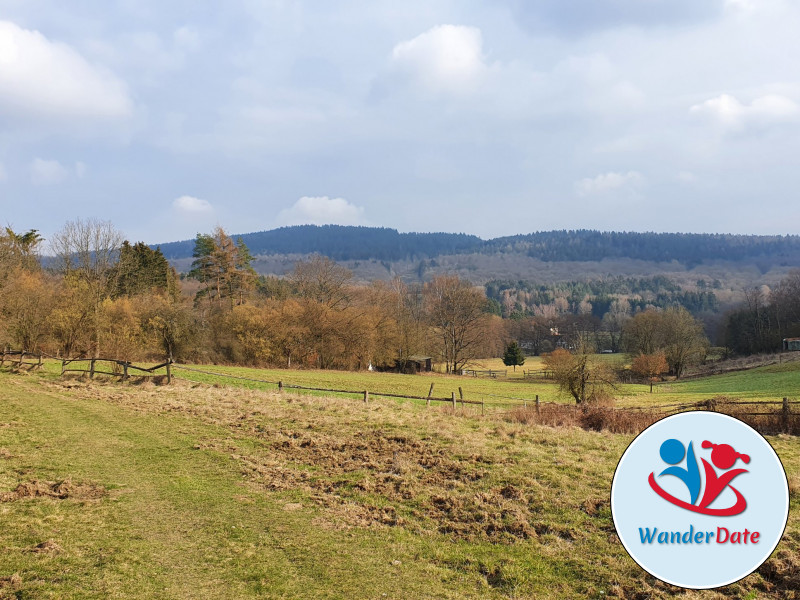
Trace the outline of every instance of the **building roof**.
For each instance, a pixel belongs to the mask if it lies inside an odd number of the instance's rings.
[[[784,341],[788,342],[793,341],[800,341],[800,337],[794,337],[790,338],[784,338],[783,342]]]
[[[409,356],[409,360],[414,361],[423,361],[430,360],[433,358],[429,356],[417,355],[411,355],[413,356]]]

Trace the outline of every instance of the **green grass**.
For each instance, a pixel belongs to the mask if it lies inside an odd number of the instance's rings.
[[[391,373],[285,369],[263,369],[215,365],[190,365],[192,369],[274,382],[269,384],[204,374],[175,368],[174,373],[177,378],[192,382],[264,391],[275,390],[278,380],[285,384],[316,388],[352,390],[356,393],[367,389],[373,394],[388,393],[415,396],[427,396],[430,385],[434,384],[433,396],[442,398],[459,397],[459,387],[463,392],[465,398],[485,402],[488,408],[502,409],[505,403],[533,402],[537,394],[542,402],[573,402],[553,383],[540,380],[525,380],[522,376],[523,367],[518,367],[516,374],[509,370],[508,377],[496,379],[446,375],[436,373],[413,375]],[[780,401],[784,397],[800,399],[800,361],[696,379],[658,383],[651,394],[648,385],[634,384],[618,384],[612,394],[616,397],[618,406],[652,406],[693,403],[721,395],[750,400]],[[625,363],[627,355],[597,355],[596,359],[616,364]],[[476,366],[488,369],[501,369],[501,359],[486,359]],[[540,370],[542,366],[540,357],[528,357],[524,369]],[[56,361],[45,361],[45,372],[55,375],[61,371]],[[325,392],[303,391],[299,393],[321,396],[331,395]]]
[[[324,398],[181,383],[171,387],[61,381],[52,375],[0,375],[0,494],[32,480],[88,482],[109,490],[102,500],[35,498],[0,503],[0,598],[545,598],[671,596],[674,590],[642,575],[614,538],[607,501],[614,465],[633,436],[519,425],[492,418],[453,417],[446,409],[389,401],[365,404],[346,398]],[[792,479],[800,475],[800,445],[794,437],[770,437]],[[768,590],[758,574],[726,591],[733,598]],[[795,496],[784,548],[795,554],[800,543]],[[50,540],[61,550],[36,553],[36,546]]]
[[[622,404],[638,404],[642,405],[655,404],[690,403],[722,396],[744,400],[779,402],[786,396],[792,400],[800,400],[800,362],[792,362],[779,365],[773,365],[683,381],[674,381],[657,384],[654,394],[647,393],[646,389],[642,389],[638,394],[625,398]]]

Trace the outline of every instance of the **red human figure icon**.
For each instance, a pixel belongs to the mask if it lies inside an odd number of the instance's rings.
[[[704,494],[699,506],[703,508],[708,507],[732,481],[737,476],[748,471],[744,469],[733,469],[718,476],[715,470],[705,459],[701,459],[704,467],[706,483]],[[738,453],[728,444],[714,444],[709,441],[702,441],[702,448],[706,449],[713,448],[711,455],[712,464],[720,469],[728,469],[734,465],[739,458],[747,465],[750,461],[750,457],[745,454]],[[739,509],[730,514],[738,514],[746,508],[746,501],[739,491],[730,485],[731,490],[736,494],[737,501],[733,509]]]

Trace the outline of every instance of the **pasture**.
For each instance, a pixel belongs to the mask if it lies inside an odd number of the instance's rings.
[[[645,576],[627,556],[615,536],[607,501],[615,463],[633,436],[513,423],[499,414],[454,416],[448,406],[382,399],[365,404],[354,397],[280,394],[271,386],[184,371],[172,386],[58,378],[51,363],[44,372],[18,375],[0,373],[0,526],[0,598],[577,598],[723,598],[792,598],[800,576],[800,524],[797,519],[800,447],[795,436],[768,437],[782,458],[793,486],[790,525],[776,555],[762,570],[720,592],[683,592]],[[432,381],[441,396],[461,385],[468,396],[532,394],[566,402],[552,384],[442,376],[207,368],[251,377],[352,389],[378,389],[425,395]],[[798,391],[798,370],[785,366],[676,383],[652,397],[691,399],[724,393],[764,399],[786,394],[786,385]],[[644,386],[629,386],[619,402],[650,402]]]

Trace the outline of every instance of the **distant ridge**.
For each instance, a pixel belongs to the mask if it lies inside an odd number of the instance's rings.
[[[243,240],[253,255],[274,254],[305,254],[318,253],[336,260],[399,260],[434,257],[439,255],[479,251],[485,242],[476,236],[450,233],[399,233],[396,229],[376,227],[326,225],[303,225],[232,236]],[[194,239],[160,244],[161,251],[169,260],[191,257],[194,246]]]
[[[321,254],[340,261],[367,260],[391,261],[429,259],[444,255],[465,254],[518,254],[544,261],[600,261],[604,259],[621,258],[658,262],[676,261],[689,266],[700,264],[707,260],[743,261],[756,263],[761,260],[770,265],[800,266],[800,235],[759,236],[755,235],[631,232],[606,232],[594,230],[567,230],[540,232],[484,240],[472,235],[448,233],[402,233],[390,228],[325,225],[301,225],[239,235],[254,255]],[[167,259],[174,260],[192,257],[194,240],[158,244]]]

